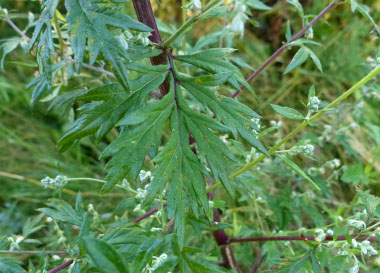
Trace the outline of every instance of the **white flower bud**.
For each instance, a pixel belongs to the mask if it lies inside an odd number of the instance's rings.
[[[366,225],[364,221],[351,219],[352,220],[348,220],[347,223],[350,226],[354,227],[358,229],[362,229],[366,227]]]
[[[318,97],[314,96],[312,97],[310,97],[307,106],[312,113],[314,112],[318,112],[319,108],[320,101]]]

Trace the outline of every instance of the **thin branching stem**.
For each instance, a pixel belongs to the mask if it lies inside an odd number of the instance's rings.
[[[316,236],[312,235],[308,236],[301,235],[297,236],[275,236],[263,237],[241,238],[230,238],[228,243],[256,242],[279,241],[313,241],[317,240]],[[335,237],[328,234],[324,240],[325,241],[342,241],[347,240],[347,236],[345,235],[340,235]],[[351,235],[351,238],[360,241],[368,240],[374,242],[378,242],[378,241],[376,237],[368,236],[364,236],[355,237],[355,235]]]
[[[0,254],[13,255],[40,255],[44,253],[50,255],[66,256],[68,253],[65,251],[30,251],[12,250],[0,250]]]
[[[74,259],[72,259],[68,261],[48,271],[47,273],[56,273],[70,266],[74,261]]]
[[[289,46],[289,44],[299,39],[317,22],[328,12],[338,4],[336,1],[334,1],[331,3],[312,20],[309,24],[305,26],[297,33],[287,42],[280,47],[277,51],[273,53],[273,55],[266,60],[258,69],[247,78],[247,82],[251,82],[252,81],[267,67]],[[239,95],[241,91],[244,86],[242,85],[239,90],[236,90],[234,94],[230,97],[234,98]]]

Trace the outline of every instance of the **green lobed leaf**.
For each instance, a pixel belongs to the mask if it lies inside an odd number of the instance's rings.
[[[69,204],[62,200],[54,199],[52,199],[50,203],[46,204],[51,208],[42,208],[38,210],[40,211],[46,215],[56,220],[68,223],[74,225],[81,226],[81,225],[83,221],[83,214],[80,212],[73,209]]]
[[[149,27],[132,19],[124,14],[118,13],[116,9],[100,4],[95,0],[66,0],[65,5],[68,12],[67,20],[68,22],[72,49],[75,55],[76,66],[78,71],[83,61],[86,45],[88,43],[88,50],[90,54],[90,63],[93,64],[97,58],[98,54],[102,52],[105,59],[112,62],[117,77],[125,89],[130,89],[130,82],[127,69],[124,63],[124,58],[129,61],[128,53],[117,38],[114,36],[107,26],[111,26],[125,30],[131,29],[141,31],[152,31]]]
[[[244,85],[249,91],[254,92],[238,68],[229,62],[220,58],[225,57],[229,53],[235,50],[231,49],[219,48],[214,48],[201,51],[193,54],[176,56],[175,60],[191,64],[208,72],[215,74],[221,73],[234,72],[234,74],[228,79],[228,83],[232,85],[235,89],[240,89],[240,85]]]
[[[271,106],[275,112],[287,118],[295,120],[304,120],[305,118],[303,115],[296,110],[288,107],[284,107],[277,105],[271,104]]]
[[[123,131],[118,138],[105,148],[101,155],[101,158],[112,156],[112,159],[108,162],[106,166],[109,170],[108,174],[106,178],[107,183],[102,187],[102,193],[108,192],[112,187],[126,176],[131,180],[136,179],[143,165],[146,154],[148,153],[153,157],[156,153],[157,149],[161,139],[161,135],[162,127],[169,117],[173,108],[174,92],[173,87],[174,83],[171,78],[171,91],[161,100],[147,105],[141,108],[135,108],[135,111],[127,112],[118,125],[137,125],[132,128],[125,127]]]
[[[61,138],[58,143],[62,151],[66,150],[73,142],[91,134],[96,133],[97,140],[103,138],[116,124],[123,116],[127,112],[131,112],[140,107],[143,103],[146,96],[151,92],[160,86],[165,79],[168,72],[150,72],[131,82],[132,91],[130,93],[122,92],[122,86],[116,83],[106,85],[92,89],[79,96],[77,100],[105,100],[101,103],[90,103],[85,105],[82,109],[83,115],[72,124],[67,131]]]
[[[87,236],[82,239],[87,253],[91,258],[95,266],[100,272],[105,273],[125,273],[129,272],[125,264],[122,256],[109,244],[102,240]]]
[[[259,0],[249,0],[245,2],[247,3],[246,4],[250,7],[254,9],[261,10],[269,10],[272,8],[268,6],[261,1]]]

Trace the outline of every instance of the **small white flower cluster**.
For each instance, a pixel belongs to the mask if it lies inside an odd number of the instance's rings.
[[[319,108],[320,101],[318,97],[314,96],[312,97],[310,97],[308,102],[307,106],[309,109],[309,110],[311,113],[318,112]]]
[[[198,11],[202,9],[202,5],[200,0],[192,0],[190,4],[191,9]]]
[[[151,230],[151,232],[155,232],[160,231],[163,229],[161,228],[152,227]]]
[[[316,233],[315,240],[319,243],[320,243],[325,240],[326,236],[326,232],[325,234],[324,230],[320,229],[316,229],[315,232]]]
[[[142,183],[149,179],[150,177],[150,180],[153,180],[154,176],[153,177],[150,171],[141,170],[139,174],[139,178]]]
[[[256,129],[252,129],[252,131],[254,134],[258,134],[259,131],[261,127],[260,122],[260,118],[252,118],[251,121],[257,128],[257,131]]]
[[[308,174],[312,176],[321,175],[323,175],[325,173],[325,169],[322,167],[318,168],[314,167],[310,167],[307,171]]]
[[[377,57],[376,59],[372,57],[368,56],[366,60],[370,65],[370,66],[375,67],[380,63],[380,57]]]
[[[153,255],[152,263],[151,267],[148,263],[146,266],[143,270],[143,273],[149,273],[153,272],[162,264],[168,259],[168,255],[165,253],[164,253],[159,256],[160,257],[154,256]]]
[[[223,142],[224,144],[228,144],[228,134],[220,136],[220,138]]]
[[[240,33],[240,36],[243,37],[244,35],[245,22],[247,21],[248,17],[246,14],[247,7],[246,4],[241,1],[237,0],[236,0],[234,6],[235,17],[233,19],[230,26],[230,30],[234,33]]]
[[[280,121],[271,120],[270,123],[272,127],[281,128],[282,126],[282,122]]]
[[[314,37],[314,32],[312,27],[310,27],[305,34],[306,38],[309,39],[313,39]]]
[[[54,230],[56,231],[58,238],[58,244],[64,244],[66,241],[66,237],[64,235],[64,231],[60,229],[60,228],[57,223],[57,222],[54,221]]]
[[[310,144],[304,144],[306,145],[301,145],[292,147],[289,152],[290,155],[293,156],[298,155],[296,154],[307,155],[312,155],[312,154],[314,151],[314,145]]]
[[[56,178],[52,178],[48,176],[47,176],[41,180],[41,183],[46,186],[44,187],[47,188],[50,186],[58,187],[60,188],[67,184],[68,180],[69,179],[65,176],[61,175],[57,175]]]
[[[148,46],[150,42],[149,38],[150,34],[149,32],[139,32],[136,37],[136,40],[141,42],[144,46]]]
[[[2,8],[0,5],[0,15],[8,15],[8,10],[6,8]]]
[[[130,31],[126,30],[123,33],[118,36],[117,37],[122,47],[126,50],[129,48],[129,43],[134,43],[132,42],[140,41],[143,45],[148,46],[150,42],[149,38],[150,34],[149,32],[140,32],[136,35],[132,34]]]
[[[330,160],[332,161],[328,161],[323,165],[325,165],[329,168],[332,169],[336,169],[340,167],[341,165],[341,164],[340,160],[335,158],[336,159]]]
[[[141,205],[142,204],[137,204],[135,208],[132,210],[135,212],[142,210]]]
[[[371,256],[373,255],[377,255],[378,253],[378,252],[372,245],[371,247],[370,241],[366,240],[360,243],[361,242],[358,242],[354,239],[352,239],[352,246],[355,248],[360,248],[362,254],[365,255]]]
[[[20,248],[19,245],[24,239],[24,237],[22,236],[9,236],[11,237],[7,237],[7,241],[10,243],[10,247],[9,249],[10,251],[17,250]]]
[[[145,199],[148,194],[148,189],[150,184],[146,184],[144,188],[145,189],[139,188],[137,188],[137,193],[135,197],[135,198],[143,200],[144,199]]]
[[[359,229],[363,229],[366,228],[366,224],[365,222],[360,220],[351,219],[347,221],[347,224],[352,227]]]

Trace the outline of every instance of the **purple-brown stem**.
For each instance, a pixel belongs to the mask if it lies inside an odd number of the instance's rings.
[[[72,259],[68,261],[48,271],[47,273],[55,273],[60,271],[70,266],[74,261],[74,259]]]
[[[258,242],[277,241],[314,241],[316,240],[316,236],[310,235],[312,236],[306,236],[300,235],[302,236],[279,236],[263,237],[241,238],[230,238],[228,242],[229,243],[254,242]],[[368,240],[374,242],[378,242],[377,238],[376,237],[361,235],[363,236],[356,237],[355,235],[351,235],[351,238],[360,241]],[[334,236],[329,235],[328,234],[324,240],[327,241],[334,241],[332,240],[342,241],[347,239],[347,235],[340,235],[335,238],[334,240]]]
[[[161,44],[162,40],[159,32],[155,18],[150,1],[151,0],[133,0],[134,7],[138,20],[148,26],[153,30],[149,38],[153,43],[157,44]],[[151,58],[150,58],[152,65],[156,65],[167,64],[167,60],[166,55],[163,53],[159,55]],[[169,91],[170,87],[169,80],[167,77],[164,82],[161,84],[160,89],[162,96],[166,95]]]
[[[223,266],[226,268],[233,268],[236,272],[240,273],[240,270],[236,261],[232,248],[229,244],[230,239],[226,233],[224,229],[220,229],[213,232],[213,235],[218,245],[220,246],[223,260]],[[221,220],[218,212],[216,208],[213,211],[214,224],[216,222],[220,222]]]
[[[222,266],[226,268],[232,268],[237,271],[235,272],[240,272],[240,269],[237,263],[232,249],[229,245],[229,240],[230,240],[224,229],[220,229],[222,230],[217,230],[213,232],[213,237],[214,235],[215,240],[220,247],[223,260]],[[214,224],[221,221],[221,219],[217,209],[213,209],[213,222]],[[207,192],[208,198],[209,200],[213,201],[214,197],[214,192],[212,191],[208,193]],[[209,186],[212,185],[212,180],[208,178],[208,182]]]
[[[155,213],[159,210],[160,206],[159,206],[155,208],[154,208],[147,212],[137,218],[131,221],[136,223],[139,222]],[[165,201],[163,204],[163,206],[164,208],[167,204]]]
[[[337,5],[338,3],[334,1],[334,2],[331,3],[312,20],[309,24],[305,26],[287,42],[282,46],[270,57],[253,73],[247,78],[247,82],[251,82],[254,79],[269,65],[287,48],[290,43],[295,41],[302,37],[306,32],[308,30],[318,21],[329,11]],[[240,90],[236,90],[235,93],[230,97],[234,98],[238,95],[240,94],[241,90],[244,86],[242,86],[244,85],[240,86]]]

